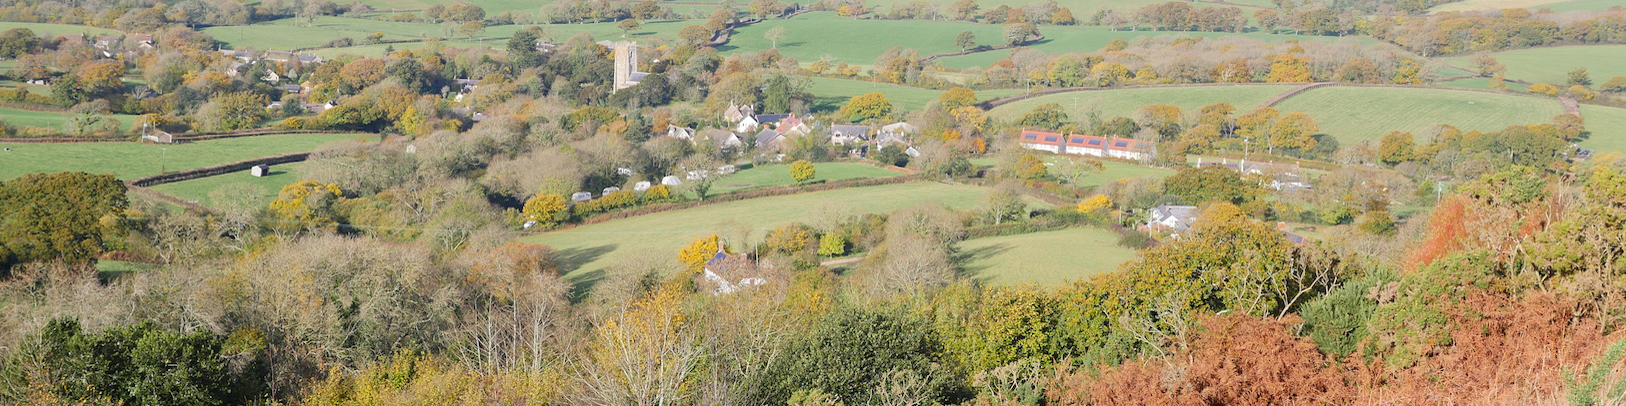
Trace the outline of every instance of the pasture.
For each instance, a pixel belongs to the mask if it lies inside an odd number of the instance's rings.
[[[867,93],[876,92],[884,94],[897,110],[904,111],[921,110],[931,101],[938,99],[944,91],[892,84],[873,82],[864,80],[812,77],[809,92],[814,95],[813,112],[830,112],[837,111],[853,97]],[[983,100],[1023,93],[1026,89],[999,89],[978,91],[977,96],[979,100]]]
[[[568,280],[580,287],[592,284],[605,276],[605,270],[621,261],[647,258],[667,262],[674,261],[679,250],[695,238],[715,233],[726,238],[761,238],[767,229],[795,221],[812,221],[830,216],[889,212],[922,202],[937,202],[954,209],[965,209],[973,206],[986,196],[987,189],[966,185],[948,185],[932,182],[911,183],[842,189],[754,199],[707,205],[690,209],[645,215],[524,237],[522,241],[547,245],[554,249]]]
[[[1439,124],[1448,124],[1464,130],[1500,130],[1510,125],[1548,123],[1564,110],[1556,100],[1549,98],[1510,94],[1417,88],[1343,87],[1324,87],[1311,90],[1286,100],[1275,107],[1283,113],[1298,111],[1308,113],[1319,122],[1320,132],[1337,137],[1343,145],[1353,145],[1376,140],[1386,133],[1396,130],[1412,132],[1423,139],[1430,139]]]
[[[1623,4],[1618,0],[1572,0],[1562,2],[1549,4],[1541,7],[1535,7],[1538,9],[1546,8],[1556,12],[1581,11],[1593,11],[1606,10],[1612,7],[1620,6]]]
[[[790,185],[795,183],[789,172],[790,165],[783,164],[751,168],[716,179],[710,192],[714,194],[772,186]],[[815,180],[834,180],[864,178],[876,178],[898,176],[903,174],[863,163],[829,162],[815,164]]]
[[[1549,8],[1557,12],[1588,10],[1605,10],[1612,6],[1623,5],[1619,0],[1467,0],[1463,1],[1440,4],[1429,9],[1429,13],[1459,11],[1497,10],[1511,8],[1525,8],[1536,9]]]
[[[1626,45],[1583,45],[1555,47],[1532,48],[1500,52],[1489,54],[1508,68],[1505,75],[1508,79],[1522,80],[1537,83],[1545,83],[1567,88],[1568,72],[1580,67],[1587,67],[1594,89],[1615,76],[1626,76]],[[1449,63],[1458,66],[1468,67],[1473,65],[1472,56],[1450,58]]]
[[[0,119],[12,125],[45,128],[56,130],[62,130],[65,123],[76,114],[65,112],[55,112],[24,110],[4,107],[0,107]],[[108,114],[102,116],[118,122],[117,129],[126,130],[135,122],[136,115]],[[32,92],[37,87],[49,94],[49,88],[40,86],[29,86]]]
[[[1293,40],[1327,42],[1350,41],[1365,44],[1376,44],[1373,39],[1365,37],[1334,37],[1263,33],[1259,32],[1235,33],[1162,31],[1117,31],[1101,26],[1042,26],[1039,31],[1047,38],[1027,47],[1049,53],[1076,52],[1095,52],[1115,39],[1124,39],[1131,42],[1143,38],[1164,37],[1186,37],[1199,36],[1208,38],[1235,37],[1267,41]],[[959,69],[974,67],[987,67],[1000,60],[1009,58],[1012,50],[979,52],[967,55],[942,58],[935,61],[941,63],[945,67]],[[995,34],[986,37],[983,32],[974,31],[980,44],[996,46],[1003,35]],[[958,31],[940,33],[941,42],[951,44]]]
[[[1098,187],[1118,179],[1147,177],[1156,178],[1167,178],[1176,172],[1170,169],[1124,163],[1115,161],[1102,161],[1105,169],[1100,173],[1089,176],[1082,181],[1080,186],[1093,187]]]
[[[92,173],[112,173],[122,180],[157,174],[162,170],[174,171],[223,164],[253,158],[288,153],[322,149],[323,145],[362,142],[377,139],[372,134],[281,134],[223,139],[170,145],[166,146],[131,142],[66,143],[56,144],[0,143],[0,147],[12,149],[0,153],[0,180],[13,178],[30,173],[69,171],[80,171]]]
[[[1580,108],[1585,121],[1585,126],[1591,134],[1587,139],[1578,145],[1582,148],[1594,150],[1598,153],[1609,152],[1617,152],[1626,153],[1626,109],[1582,104]]]
[[[43,23],[11,22],[0,22],[0,31],[8,30],[18,28],[26,28],[34,32],[37,36],[80,34],[92,35],[119,34],[117,30],[79,25]]]
[[[1298,85],[1237,85],[1231,86],[1154,87],[1150,88],[1091,90],[1053,94],[1013,102],[991,109],[989,116],[1006,119],[1017,119],[1041,104],[1056,103],[1075,121],[1083,120],[1086,113],[1096,109],[1102,119],[1120,116],[1131,116],[1142,107],[1155,104],[1171,104],[1187,112],[1199,110],[1203,106],[1220,102],[1228,102],[1236,106],[1240,114],[1249,110],[1278,94],[1293,88]],[[1075,98],[1077,105],[1074,109]]]
[[[303,166],[302,162],[292,163],[272,166],[269,177],[253,177],[248,170],[154,186],[154,190],[206,206],[219,208],[218,204],[226,202],[215,202],[210,194],[228,186],[247,185],[248,189],[238,189],[253,193],[231,196],[232,202],[265,208],[275,198],[282,187],[303,179],[299,169]]]
[[[1483,90],[1490,89],[1490,78],[1474,77],[1436,83],[1436,86],[1460,88],[1466,89]],[[1523,92],[1529,87],[1518,83],[1503,81],[1510,91],[1519,92]]]
[[[770,20],[737,29],[729,44],[717,48],[724,55],[758,51],[772,48],[772,43],[763,37],[767,31],[776,27],[784,27],[786,38],[778,43],[778,53],[806,64],[826,56],[852,64],[868,66],[891,47],[900,46],[917,50],[922,57],[932,54],[960,51],[954,45],[955,36],[962,31],[972,31],[981,42],[994,41],[1002,37],[1003,26],[962,22],[907,20],[888,21],[845,18],[830,12],[812,12],[786,20]]]
[[[1027,283],[1036,283],[1046,285],[1061,285],[1100,274],[1116,271],[1121,263],[1138,259],[1138,253],[1134,250],[1116,245],[1117,237],[1113,232],[1101,228],[1085,227],[1044,232],[968,240],[959,244],[962,266],[971,277],[996,285],[1013,285]]]

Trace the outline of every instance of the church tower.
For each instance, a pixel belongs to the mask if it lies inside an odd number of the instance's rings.
[[[620,90],[637,84],[640,78],[636,77],[638,60],[636,43],[628,41],[618,41],[613,44],[614,68],[614,90]]]

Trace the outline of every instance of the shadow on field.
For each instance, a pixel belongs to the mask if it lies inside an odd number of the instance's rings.
[[[604,270],[596,270],[584,273],[577,273],[583,265],[593,261],[616,249],[619,245],[613,244],[579,248],[572,248],[556,251],[554,257],[560,273],[572,286],[573,301],[580,301],[591,288],[605,277]]]
[[[969,264],[979,261],[991,258],[1009,251],[1014,248],[1009,244],[997,244],[989,246],[962,251],[955,254],[952,259],[954,263],[960,264],[960,269],[962,276],[972,277],[985,282],[991,280],[992,276],[982,276],[983,271],[987,270],[988,266],[970,266]]]

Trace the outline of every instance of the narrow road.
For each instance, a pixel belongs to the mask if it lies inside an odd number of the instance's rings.
[[[834,259],[822,261],[820,264],[821,267],[832,267],[856,263],[862,261],[868,254],[860,256]]]

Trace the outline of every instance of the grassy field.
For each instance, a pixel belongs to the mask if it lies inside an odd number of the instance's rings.
[[[277,194],[283,186],[302,180],[300,169],[304,163],[291,163],[273,166],[269,176],[261,177],[254,177],[248,171],[244,171],[154,186],[154,190],[211,207],[216,207],[216,203],[210,198],[210,193],[227,186],[245,184],[258,187],[260,193],[250,196],[234,196],[234,199],[239,198],[254,202],[258,206],[264,207],[274,200]]]
[[[224,26],[207,28],[203,31],[234,48],[283,49],[321,46],[332,40],[347,37],[358,42],[374,33],[383,33],[385,39],[417,39],[427,37],[453,37],[455,41],[449,41],[444,44],[460,47],[483,45],[499,50],[504,48],[509,37],[529,25],[506,25],[489,27],[472,40],[454,34],[455,24],[440,24],[416,22],[393,22],[361,18],[325,16],[317,19],[311,27],[302,20],[292,18],[272,21],[248,26]],[[621,39],[623,32],[613,23],[542,25],[546,30],[544,37],[557,41],[563,41],[578,33],[587,33],[598,39]],[[644,22],[642,29],[631,31],[626,39],[637,41],[641,38],[658,37],[672,39],[685,26],[700,23],[686,20]],[[417,44],[396,44],[397,49],[421,46]],[[379,54],[387,45],[369,46],[377,49]]]
[[[119,32],[111,29],[77,25],[42,23],[7,22],[0,22],[0,31],[8,30],[18,28],[26,28],[34,32],[35,35],[44,36],[48,34],[53,35],[86,34],[94,35],[111,34],[115,34]]]
[[[308,53],[331,59],[344,55],[349,55],[374,58],[380,58],[386,55],[386,51],[393,47],[396,51],[422,48],[429,45],[424,42],[416,42],[412,43],[380,44],[335,48],[325,48],[308,51]],[[447,47],[467,48],[485,47],[499,50],[503,49],[503,44],[489,42],[481,43],[462,41],[443,41],[439,43]]]
[[[994,117],[1015,119],[1031,111],[1034,107],[1047,103],[1058,103],[1075,120],[1083,118],[1082,112],[1092,105],[1099,105],[1103,119],[1118,116],[1130,116],[1141,107],[1154,104],[1168,104],[1176,106],[1185,111],[1192,111],[1217,102],[1229,102],[1244,112],[1280,93],[1292,88],[1296,85],[1239,85],[1228,86],[1174,87],[1100,90],[1061,93],[1022,100],[994,108],[989,114]],[[1074,111],[1073,104],[1076,97],[1078,109]]]
[[[1568,77],[1567,73],[1579,67],[1586,67],[1595,88],[1615,76],[1626,76],[1626,45],[1585,45],[1573,46],[1522,49],[1490,54],[1507,67],[1506,78],[1522,80],[1538,83],[1547,83],[1565,87]],[[1453,65],[1467,67],[1472,65],[1472,57],[1460,57],[1449,60]]]
[[[795,183],[789,172],[790,165],[771,165],[739,171],[737,173],[720,178],[715,182],[711,193],[721,193],[770,186],[790,185]],[[829,162],[815,164],[815,180],[835,180],[859,178],[874,178],[898,176],[903,174],[862,163]]]
[[[762,198],[716,204],[685,210],[652,214],[579,227],[567,230],[524,237],[523,241],[544,244],[555,249],[567,279],[580,286],[590,284],[603,277],[605,269],[620,260],[642,256],[671,261],[680,249],[696,238],[713,232],[726,236],[738,229],[753,230],[753,238],[761,238],[763,230],[793,221],[809,221],[821,210],[852,214],[888,212],[922,202],[938,202],[952,208],[963,209],[977,204],[986,194],[986,189],[973,186],[920,182],[846,189]]]
[[[39,127],[60,130],[73,114],[64,112],[48,112],[24,110],[0,107],[0,119],[10,124],[20,126]],[[130,115],[110,114],[105,116],[118,121],[117,129],[126,131],[134,122],[135,116]]]
[[[1444,82],[1436,83],[1437,86],[1462,88],[1466,89],[1485,90],[1490,88],[1490,78],[1475,77]],[[1528,87],[1521,84],[1510,82],[1504,82],[1510,91],[1524,92]]]
[[[93,173],[113,173],[121,179],[129,179],[156,174],[163,168],[173,171],[222,164],[252,158],[294,152],[317,150],[328,144],[341,144],[376,139],[372,134],[284,134],[214,140],[165,146],[126,142],[40,144],[0,143],[0,147],[10,148],[11,151],[0,152],[0,179],[10,179],[28,173],[71,171],[81,171]]]
[[[1585,120],[1586,127],[1591,133],[1588,139],[1579,144],[1581,148],[1592,149],[1598,152],[1619,152],[1626,153],[1626,109],[1589,105],[1581,105],[1581,112]]]
[[[1073,228],[1064,230],[970,240],[960,243],[961,253],[969,258],[962,264],[973,277],[998,285],[1011,285],[1031,282],[1048,285],[1058,285],[1099,274],[1117,270],[1121,263],[1137,259],[1137,251],[1116,245],[1117,236],[1110,231],[1099,228]]]
[[[1393,130],[1409,131],[1425,139],[1432,136],[1435,125],[1448,124],[1464,130],[1500,130],[1510,125],[1546,123],[1563,111],[1559,103],[1549,98],[1508,94],[1411,88],[1324,87],[1308,91],[1286,100],[1276,106],[1282,112],[1302,111],[1311,114],[1319,123],[1321,132],[1335,136],[1346,146],[1375,140]]]
[[[879,92],[885,95],[898,110],[919,110],[924,108],[927,103],[938,98],[944,91],[860,80],[813,77],[811,87],[807,90],[814,95],[813,111],[835,111],[848,102],[852,97],[871,92]],[[982,100],[1018,94],[1027,91],[1024,89],[1002,89],[977,92],[978,98]]]
[[[903,20],[894,21],[862,20],[841,17],[829,12],[813,12],[787,20],[771,20],[737,29],[729,44],[717,48],[725,55],[771,49],[772,43],[763,37],[767,31],[776,27],[784,27],[786,39],[778,43],[778,50],[782,55],[807,63],[828,56],[839,61],[866,66],[874,64],[876,58],[895,45],[916,49],[922,57],[932,54],[960,51],[954,45],[955,36],[962,31],[970,31],[983,41],[993,41],[1002,37],[1003,26],[962,22]]]
[[[1612,7],[1623,5],[1619,0],[1571,0],[1558,3],[1549,4],[1538,8],[1545,8],[1550,9],[1556,12],[1579,11],[1585,11],[1606,10]]]
[[[1612,6],[1626,5],[1617,0],[1479,0],[1468,0],[1443,4],[1430,8],[1428,12],[1466,11],[1481,10],[1496,10],[1510,8],[1529,8],[1534,9],[1549,8],[1557,12],[1585,10],[1605,10]]]
[[[1162,31],[1114,31],[1107,27],[1095,26],[1044,26],[1040,30],[1047,38],[1029,47],[1050,53],[1071,52],[1095,52],[1115,39],[1135,40],[1142,37],[1175,36],[1184,37],[1199,36],[1211,38],[1237,36],[1261,40],[1276,41],[1294,39],[1298,40],[1327,42],[1350,41],[1373,45],[1376,41],[1366,37],[1334,37],[1255,33],[1178,32]],[[987,67],[998,61],[1009,57],[1011,50],[984,52],[938,59],[943,66],[951,68]],[[981,32],[974,31],[980,43],[989,44],[1003,37],[997,34],[986,36]],[[940,42],[950,44],[958,31],[939,33]]]
[[[1098,187],[1116,179],[1147,177],[1164,178],[1172,175],[1176,172],[1170,169],[1128,164],[1110,161],[1103,161],[1105,171],[1088,177],[1080,184],[1084,186],[1093,186]]]

